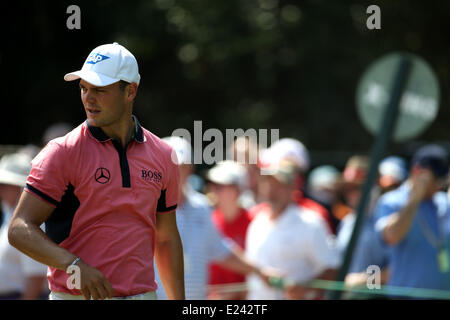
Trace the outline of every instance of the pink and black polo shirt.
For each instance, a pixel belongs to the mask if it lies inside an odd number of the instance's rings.
[[[55,210],[46,222],[46,233],[54,241],[103,273],[111,283],[117,296],[127,296],[155,290],[157,286],[154,280],[154,268],[153,264],[156,214],[173,212],[177,205],[179,177],[178,166],[172,159],[172,147],[147,130],[141,127],[137,119],[133,117],[135,125],[134,139],[123,149],[118,142],[108,137],[100,128],[89,125],[87,121],[65,136],[51,141],[36,157],[32,162],[32,169],[27,180],[26,191],[54,206]],[[68,289],[66,283],[68,276],[65,272],[50,267],[48,271],[49,286],[52,291],[80,295],[81,291]]]

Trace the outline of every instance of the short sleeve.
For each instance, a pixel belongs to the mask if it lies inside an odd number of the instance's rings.
[[[31,193],[55,207],[58,205],[69,184],[69,175],[66,158],[67,160],[66,150],[59,144],[54,141],[50,141],[47,145],[31,162],[32,166],[31,170],[26,182],[26,186],[25,190]]]
[[[384,240],[383,234],[384,228],[385,228],[389,217],[400,209],[399,205],[395,205],[388,202],[382,197],[378,202],[375,208],[374,214],[375,222],[374,227],[377,237],[381,242],[382,244],[387,245],[387,244]]]
[[[167,164],[166,177],[163,177],[163,188],[161,192],[160,198],[158,199],[157,210],[158,213],[167,213],[173,211],[177,208],[178,195],[179,189],[179,169],[178,164],[175,160],[176,160],[176,155],[173,159],[169,152],[169,155],[166,160]]]

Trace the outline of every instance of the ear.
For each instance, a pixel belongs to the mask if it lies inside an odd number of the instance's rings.
[[[134,100],[137,94],[138,85],[137,84],[133,82],[134,83],[130,83],[126,88],[126,98],[131,102]]]

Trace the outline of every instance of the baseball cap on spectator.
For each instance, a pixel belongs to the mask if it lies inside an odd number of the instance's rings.
[[[446,150],[442,147],[438,145],[434,144],[429,144],[420,148],[414,155],[411,162],[413,167],[417,165],[423,168],[430,169],[437,178],[444,178],[448,176],[449,170],[449,163],[448,154]]]
[[[290,159],[285,158],[280,161],[275,169],[273,175],[277,180],[286,185],[292,185],[298,176],[301,171],[301,169],[296,162],[295,162]]]
[[[379,165],[378,169],[380,176],[389,176],[393,178],[396,182],[402,182],[406,179],[408,174],[406,161],[398,156],[388,156],[381,161]]]
[[[110,85],[121,80],[131,83],[135,83],[139,85],[140,79],[137,62],[134,56],[127,49],[116,42],[112,44],[107,44],[99,46],[92,50],[80,70],[69,73],[64,76],[64,80],[68,81],[72,81],[80,78],[93,85],[101,87]]]
[[[369,158],[366,156],[358,155],[354,155],[348,159],[348,160],[340,178],[337,182],[337,186],[359,186],[363,184],[366,178],[368,172],[369,166]]]
[[[184,138],[177,136],[168,136],[161,139],[172,147],[174,152],[172,155],[172,162],[180,164],[192,164],[192,151],[191,144]]]
[[[330,165],[324,165],[314,168],[310,173],[308,179],[308,187],[314,190],[323,189],[327,189],[332,190],[337,180],[339,179],[340,173],[337,168]]]
[[[31,169],[31,158],[27,155],[23,153],[13,153],[4,155],[0,160],[0,184],[5,184],[17,186],[21,187],[25,187],[27,178]]]
[[[234,185],[238,187],[242,190],[247,186],[247,173],[245,167],[235,161],[229,160],[219,162],[212,168],[208,171],[207,176],[207,180],[220,185]]]
[[[309,169],[310,164],[310,160],[309,153],[305,146],[299,141],[295,139],[291,138],[282,138],[274,143],[268,148],[260,152],[259,163],[261,168],[273,167],[277,165],[281,160],[287,159],[294,163],[302,173],[306,173]]]

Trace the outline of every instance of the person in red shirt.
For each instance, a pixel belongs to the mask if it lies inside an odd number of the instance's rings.
[[[217,229],[222,233],[224,237],[231,239],[242,249],[244,250],[247,228],[251,220],[250,216],[246,210],[240,206],[239,199],[241,192],[247,183],[247,173],[244,167],[236,162],[227,159],[226,161],[220,162],[208,172],[207,177],[212,197],[215,203],[215,209],[212,213],[212,220]],[[213,262],[209,267],[209,284],[213,285],[233,283],[241,283],[245,282],[245,275],[225,268]],[[229,293],[212,290],[209,295],[209,299],[220,299],[233,300],[245,298],[245,292],[231,292]]]

